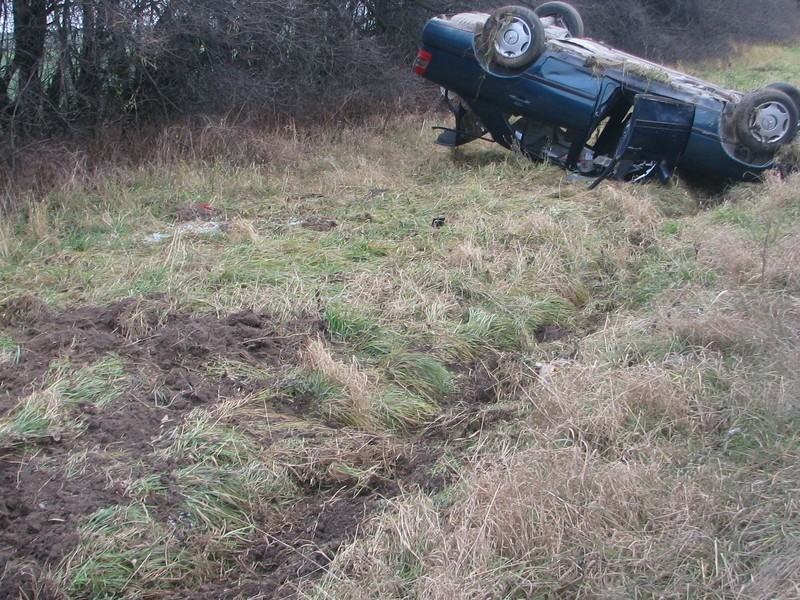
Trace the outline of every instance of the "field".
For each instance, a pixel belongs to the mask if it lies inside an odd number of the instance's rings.
[[[427,114],[391,117],[357,128],[261,132],[215,121],[202,128],[174,126],[153,142],[156,156],[147,166],[90,173],[76,169],[59,189],[0,222],[0,598],[60,598],[796,598],[800,597],[800,228],[800,172],[712,191],[676,180],[665,186],[606,182],[590,192],[553,166],[539,165],[484,143],[452,152],[433,146],[430,127],[447,119],[433,109]],[[744,53],[737,63],[694,68],[712,79],[747,89],[775,79],[800,84],[798,49],[763,48]]]

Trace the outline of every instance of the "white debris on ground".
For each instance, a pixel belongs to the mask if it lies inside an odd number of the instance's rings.
[[[557,359],[548,363],[536,363],[537,373],[542,380],[548,380],[556,373],[573,364],[573,361],[566,359]]]
[[[156,232],[144,238],[144,243],[158,243],[168,239],[185,234],[203,235],[221,233],[222,231],[222,223],[215,221],[205,221],[201,222],[191,222],[169,227],[169,231],[165,232]]]

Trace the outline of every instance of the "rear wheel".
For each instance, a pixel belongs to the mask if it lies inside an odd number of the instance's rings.
[[[794,103],[797,110],[798,117],[800,121],[800,89],[790,84],[783,82],[775,82],[767,85],[766,88],[776,89],[789,96]]]
[[[773,154],[779,147],[791,142],[797,133],[798,123],[798,109],[790,96],[776,88],[766,87],[744,96],[734,112],[734,124],[738,138],[743,145],[756,153]]]
[[[542,19],[553,18],[554,24],[567,30],[571,37],[580,38],[584,36],[584,24],[579,12],[573,7],[565,2],[555,1],[550,2],[546,2],[534,9],[535,14]]]
[[[503,67],[511,69],[525,67],[534,62],[542,53],[545,47],[545,34],[543,25],[534,12],[527,8],[520,6],[507,6],[492,13],[483,28],[482,37],[488,59]]]

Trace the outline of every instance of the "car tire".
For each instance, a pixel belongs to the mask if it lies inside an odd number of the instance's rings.
[[[544,52],[546,39],[544,28],[540,20],[533,11],[526,7],[513,5],[498,9],[491,14],[484,25],[481,36],[487,58],[499,66],[511,69],[523,68],[534,62]]]
[[[544,17],[555,17],[557,21],[560,21],[560,25],[567,29],[571,37],[576,38],[582,38],[584,35],[584,24],[582,18],[577,10],[567,3],[558,1],[553,1],[544,3],[534,9],[534,13],[541,18]]]
[[[751,151],[762,154],[773,154],[778,148],[791,142],[797,133],[798,123],[798,109],[790,96],[776,88],[766,87],[744,96],[734,111],[734,127],[739,141]]]
[[[791,98],[796,107],[799,119],[800,119],[800,89],[790,84],[783,82],[775,82],[767,85],[765,88],[776,89],[782,92]]]

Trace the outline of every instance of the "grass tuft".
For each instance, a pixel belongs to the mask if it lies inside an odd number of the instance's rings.
[[[335,358],[320,339],[310,341],[304,355],[304,361],[312,373],[311,380],[314,389],[320,392],[320,399],[324,404],[323,410],[333,419],[349,426],[366,429],[375,428],[374,416],[372,412],[375,385],[354,356],[348,364]]]
[[[493,349],[517,350],[524,345],[520,330],[512,319],[477,307],[471,307],[468,312],[467,321],[458,328],[455,335],[455,340],[444,350],[454,358],[464,360],[473,360]]]
[[[404,431],[416,429],[434,418],[437,414],[438,405],[426,398],[410,392],[404,389],[397,389],[389,388],[376,396],[372,409],[375,420],[384,428],[391,431]]]
[[[153,588],[178,584],[190,585],[197,580],[196,573],[206,574],[212,569],[207,557],[185,548],[167,527],[153,519],[145,507],[137,504],[103,508],[90,517],[80,529],[81,542],[75,552],[65,560],[62,569],[67,586],[73,594],[91,597],[110,597],[126,595],[144,595]]]
[[[381,360],[382,365],[391,380],[397,383],[400,387],[379,383],[378,371],[365,370],[355,357],[351,357],[349,364],[335,358],[320,339],[311,341],[304,355],[304,363],[310,372],[305,381],[308,388],[320,404],[320,411],[327,417],[344,425],[371,431],[383,429],[405,429],[419,426],[435,414],[438,400],[451,390],[449,373],[440,363],[428,355],[397,351],[389,354]]]
[[[446,396],[454,391],[451,375],[441,362],[432,356],[424,353],[396,350],[386,355],[381,361],[381,366],[392,380],[411,393],[419,396],[430,403],[437,403],[442,401]]]
[[[352,346],[356,349],[369,355],[381,355],[390,352],[393,346],[397,343],[395,339],[396,335],[382,328],[371,318],[364,314],[360,314],[355,308],[339,304],[327,307],[323,315],[327,329],[334,337]]]
[[[229,551],[251,541],[255,529],[254,516],[258,515],[267,504],[281,504],[295,499],[297,492],[284,468],[269,466],[257,460],[245,465],[225,467],[199,463],[176,472],[175,476],[180,490],[181,503],[190,527],[187,531],[188,535],[211,536],[212,542]]]
[[[14,342],[13,339],[5,335],[0,335],[0,366],[9,365],[13,366],[19,362],[22,354],[22,346]]]
[[[205,461],[217,465],[240,465],[245,464],[254,451],[253,441],[245,433],[219,423],[215,414],[205,409],[195,409],[188,416],[183,426],[172,430],[164,442],[168,444],[161,452],[165,456],[180,460]]]
[[[100,360],[78,369],[69,363],[57,363],[51,366],[51,370],[59,381],[59,388],[62,396],[68,404],[90,403],[100,407],[105,405],[128,389],[130,385],[130,377],[126,374],[124,365],[119,357],[110,355]]]
[[[34,392],[21,401],[14,410],[0,418],[0,447],[6,448],[55,437],[59,438],[63,430],[59,409],[61,400],[56,389],[49,388],[44,390]]]

